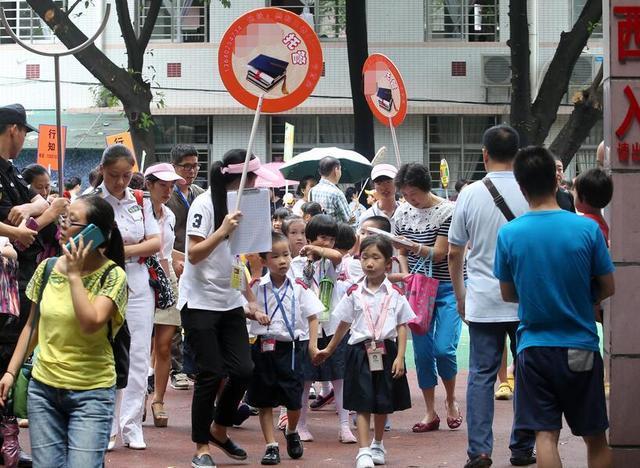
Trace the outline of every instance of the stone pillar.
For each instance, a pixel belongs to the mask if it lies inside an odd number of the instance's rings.
[[[636,37],[640,37],[640,3],[636,0],[605,0],[603,6],[603,17],[605,37],[604,101],[604,128],[606,151],[606,167],[610,169],[614,184],[614,194],[610,210],[611,236],[611,254],[616,267],[615,279],[616,292],[610,303],[609,315],[605,324],[605,343],[610,361],[610,442],[614,455],[614,467],[640,466],[640,406],[637,399],[640,394],[640,171],[640,45],[636,41]]]

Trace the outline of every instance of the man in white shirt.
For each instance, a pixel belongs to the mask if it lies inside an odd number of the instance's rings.
[[[499,208],[485,181],[479,181],[470,185],[459,195],[449,231],[449,268],[460,315],[468,323],[470,336],[470,357],[467,393],[468,461],[465,468],[490,466],[493,443],[492,425],[494,410],[494,387],[504,348],[506,335],[510,337],[512,353],[515,354],[516,332],[518,325],[518,305],[504,302],[501,296],[499,283],[493,273],[494,259],[498,229],[508,221],[507,217],[519,216],[529,209],[512,172],[512,164],[519,145],[519,136],[513,128],[505,125],[488,128],[483,137],[483,156],[487,177],[506,203],[507,209]],[[536,434],[528,431],[514,431],[511,437],[510,448],[512,453],[511,462],[513,466],[525,466],[536,462],[533,450]],[[463,274],[465,251],[467,244],[469,249],[466,286]]]
[[[391,232],[394,233],[394,224],[392,219],[396,209],[399,204],[396,200],[396,191],[394,179],[397,174],[398,169],[390,164],[378,164],[372,169],[371,176],[377,196],[378,200],[360,216],[359,221],[360,227],[365,220],[374,216],[383,216],[389,219],[391,223]]]

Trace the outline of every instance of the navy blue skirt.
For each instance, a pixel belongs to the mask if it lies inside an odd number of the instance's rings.
[[[349,371],[345,373],[344,393],[344,408],[361,413],[386,414],[411,408],[411,398],[406,373],[400,378],[394,379],[391,372],[393,363],[397,355],[397,343],[392,340],[385,340],[386,353],[383,357],[383,371],[370,372],[367,353],[364,343],[346,346],[346,367]]]
[[[308,352],[308,341],[302,342],[307,344],[303,349],[301,358],[304,381],[317,381],[321,382],[344,379],[345,373],[345,357],[348,339],[350,335],[347,333],[330,358],[328,358],[321,366],[314,366]],[[333,336],[318,337],[318,350],[324,349],[331,340]]]

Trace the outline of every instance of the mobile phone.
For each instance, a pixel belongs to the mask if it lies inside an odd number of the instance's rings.
[[[25,227],[32,230],[37,231],[37,230],[39,226],[37,222],[33,217],[29,217],[27,221],[25,223]],[[20,251],[24,251],[27,247],[21,243],[16,241],[15,243],[14,241],[15,248]]]
[[[91,250],[95,250],[99,246],[105,241],[104,237],[101,230],[93,224],[90,224],[72,239],[77,247],[81,236],[82,236],[85,246],[91,241],[93,241],[91,248]],[[71,242],[68,242],[65,247],[69,250],[71,250]]]

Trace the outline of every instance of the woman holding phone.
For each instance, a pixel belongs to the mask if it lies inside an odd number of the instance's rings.
[[[61,225],[61,246],[70,241],[70,248],[62,247],[63,255],[56,260],[48,282],[43,284],[45,261],[40,264],[28,285],[26,293],[32,304],[29,318],[22,332],[6,372],[0,381],[0,401],[3,406],[26,355],[37,343],[39,347],[38,357],[35,361],[28,395],[29,429],[34,466],[101,467],[108,444],[115,403],[115,387],[116,377],[114,356],[108,337],[108,322],[111,321],[114,336],[124,321],[127,304],[127,289],[123,245],[119,230],[114,224],[114,212],[110,205],[100,197],[88,196],[77,199],[71,206]],[[99,235],[87,242],[81,237],[77,244],[71,239],[90,225],[98,227]],[[36,328],[32,328],[37,303],[40,297],[40,317]]]
[[[143,199],[143,206],[139,205],[133,192],[128,186],[134,170],[135,160],[130,150],[124,145],[116,144],[106,148],[102,156],[100,167],[103,180],[95,192],[111,205],[115,214],[115,220],[122,235],[124,245],[125,265],[129,290],[127,313],[127,321],[131,335],[130,362],[127,387],[118,392],[117,402],[109,446],[109,450],[115,446],[117,433],[121,431],[122,440],[127,448],[142,450],[146,448],[142,428],[142,420],[146,391],[155,305],[154,293],[149,283],[149,274],[143,259],[160,251],[159,226],[153,214],[151,202],[147,199]]]

